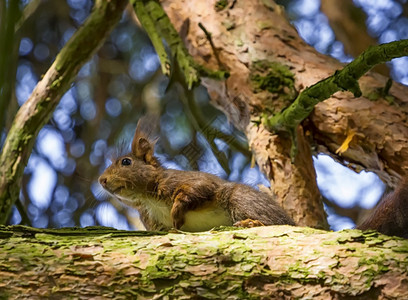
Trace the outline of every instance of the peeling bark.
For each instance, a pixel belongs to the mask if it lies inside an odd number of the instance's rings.
[[[381,90],[385,85],[385,79],[376,74],[371,74],[360,81],[364,97],[354,98],[348,93],[337,93],[327,100],[317,105],[311,117],[312,132],[320,152],[325,152],[336,158],[350,162],[348,166],[359,172],[363,169],[375,172],[389,186],[395,188],[401,178],[406,178],[408,170],[408,132],[407,117],[408,113],[407,88],[395,83],[386,97],[381,96]],[[337,157],[333,154],[344,140],[350,125],[352,123],[357,133],[353,139],[348,150],[341,157]]]
[[[297,298],[318,299],[341,299],[357,296],[361,299],[406,299],[408,295],[408,240],[393,238],[373,232],[363,232],[356,230],[347,230],[339,232],[329,232],[307,228],[284,226],[275,226],[229,231],[213,231],[199,234],[175,233],[158,233],[141,231],[131,232],[98,227],[81,229],[69,228],[55,230],[13,226],[7,227],[1,226],[0,231],[0,294],[11,299],[27,298],[32,299],[55,298],[106,299],[147,299],[168,297],[182,299],[202,298],[209,299],[293,299]]]

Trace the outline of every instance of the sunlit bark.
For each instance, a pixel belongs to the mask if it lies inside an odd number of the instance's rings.
[[[0,227],[0,294],[10,299],[24,297],[32,299],[54,298],[107,299],[154,299],[163,297],[217,299],[256,299],[260,298],[275,299],[342,299],[357,296],[361,299],[406,299],[408,295],[408,276],[406,272],[408,265],[408,240],[396,239],[370,232],[364,234],[357,230],[331,232],[288,226],[270,226],[243,230],[217,231],[198,234],[171,233],[163,234],[142,231],[138,232],[117,231],[109,228],[96,228],[81,229],[69,228],[56,230],[21,227]]]

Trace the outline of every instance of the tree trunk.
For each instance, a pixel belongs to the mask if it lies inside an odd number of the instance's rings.
[[[312,229],[287,226],[276,226],[226,231],[220,230],[198,234],[172,233],[136,232],[120,231],[108,228],[68,228],[55,230],[13,226],[7,227],[1,226],[0,231],[0,295],[10,299],[22,298],[37,299],[50,298],[111,299],[161,299],[167,297],[181,299],[292,299],[296,298],[319,299],[342,299],[357,295],[361,299],[387,298],[408,299],[408,240],[393,238],[373,232],[363,233],[357,230],[347,230],[339,232],[329,232]]]
[[[287,136],[270,132],[261,125],[254,123],[264,113],[272,114],[288,106],[300,91],[329,76],[343,66],[334,59],[321,54],[303,42],[286,18],[283,8],[270,1],[247,1],[229,1],[225,7],[220,7],[216,1],[163,1],[162,5],[175,27],[186,32],[185,43],[194,58],[208,68],[229,70],[231,75],[226,81],[203,80],[203,84],[208,88],[213,103],[225,112],[234,125],[245,131],[258,165],[271,181],[272,188],[282,206],[288,211],[298,224],[321,228],[328,227],[316,183],[310,148],[329,154],[339,161],[348,161],[348,166],[358,171],[365,169],[376,172],[389,186],[394,187],[401,177],[406,175],[408,168],[408,127],[406,123],[408,109],[407,100],[408,88],[394,83],[389,92],[385,88],[387,78],[373,73],[363,77],[360,81],[363,96],[356,99],[350,92],[338,92],[329,99],[317,105],[311,117],[303,123],[307,139],[300,133],[301,141],[300,150],[294,164],[292,164],[289,151],[291,142]],[[352,129],[354,134],[348,150],[339,155],[335,153]],[[199,25],[200,22],[210,34],[214,49]]]

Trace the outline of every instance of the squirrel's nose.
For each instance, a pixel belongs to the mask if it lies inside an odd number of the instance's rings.
[[[103,176],[100,176],[99,179],[99,183],[104,187],[106,187],[107,182],[107,178]]]

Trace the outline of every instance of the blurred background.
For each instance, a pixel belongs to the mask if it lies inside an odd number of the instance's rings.
[[[136,24],[131,14],[125,13],[121,21],[98,53],[82,68],[73,85],[61,100],[50,122],[41,130],[24,174],[20,198],[26,213],[14,207],[9,224],[30,224],[35,227],[54,227],[103,225],[123,229],[138,229],[137,211],[125,207],[105,194],[97,182],[98,175],[110,164],[110,155],[120,144],[129,145],[133,136],[137,121],[144,113],[160,114],[160,140],[155,151],[165,167],[178,169],[205,171],[229,180],[238,181],[253,185],[270,185],[257,168],[250,168],[250,154],[244,135],[230,125],[224,115],[211,106],[205,89],[201,86],[189,93],[179,86],[169,84],[168,79],[161,75],[159,61],[147,36]],[[54,60],[59,51],[90,13],[93,1],[81,0],[0,0],[0,145],[2,145],[17,109],[27,100],[36,84]],[[321,52],[332,56],[343,62],[349,62],[370,45],[408,38],[408,7],[405,0],[351,1],[290,0],[277,2],[285,7],[291,21],[305,41]],[[335,230],[352,227],[360,210],[374,207],[385,188],[375,174],[364,172],[357,174],[335,162],[324,154],[314,158],[320,191],[324,197],[330,225]],[[403,84],[408,84],[408,58],[404,57],[378,67],[377,71]]]

